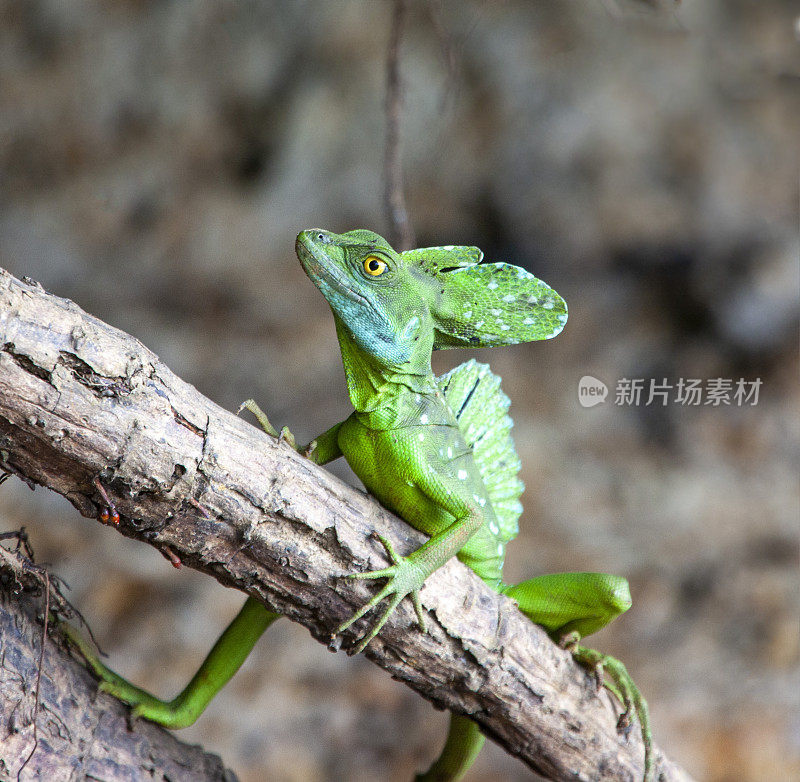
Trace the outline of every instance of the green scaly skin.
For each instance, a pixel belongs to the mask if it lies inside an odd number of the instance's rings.
[[[566,305],[556,292],[524,270],[508,264],[481,264],[482,252],[472,247],[426,248],[399,254],[374,232],[359,230],[340,235],[315,229],[299,233],[295,249],[306,273],[324,295],[333,313],[354,413],[302,448],[285,427],[279,434],[253,400],[244,403],[268,433],[281,438],[320,465],[343,455],[365,486],[383,505],[429,536],[429,541],[407,556],[398,556],[388,541],[380,538],[391,564],[379,570],[350,574],[351,578],[385,580],[374,596],[335,631],[340,634],[383,601],[386,606],[353,650],[358,653],[378,634],[404,596],[412,600],[421,630],[426,624],[418,593],[427,577],[456,555],[494,589],[514,599],[521,610],[595,675],[625,706],[617,727],[627,731],[634,715],[639,718],[645,749],[645,782],[655,778],[647,705],[621,662],[579,644],[581,638],[598,630],[631,606],[626,580],[603,573],[569,573],[540,576],[512,587],[502,583],[502,567],[509,535],[496,515],[472,451],[430,368],[432,349],[497,346],[553,337],[559,333],[567,319]],[[75,640],[103,682],[102,688],[134,706],[134,714],[175,728],[195,719],[213,695],[233,675],[261,633],[277,617],[251,598],[221,638],[192,682],[174,701],[164,702],[125,681],[101,664],[83,641]],[[485,741],[475,724],[463,716],[453,715],[447,741],[440,757],[417,782],[446,782],[462,778]]]

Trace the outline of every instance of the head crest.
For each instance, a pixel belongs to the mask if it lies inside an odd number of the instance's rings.
[[[434,349],[497,346],[552,338],[562,330],[567,320],[567,306],[563,299],[550,287],[523,268],[504,263],[481,264],[482,252],[474,247],[449,246],[413,250],[401,254],[402,260],[416,267],[436,283],[429,301],[429,305],[435,328]]]

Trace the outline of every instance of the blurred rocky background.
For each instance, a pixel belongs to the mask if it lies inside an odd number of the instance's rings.
[[[570,324],[555,341],[474,353],[505,378],[527,487],[521,535],[508,553],[508,581],[555,570],[605,570],[629,577],[635,599],[632,610],[592,640],[624,660],[649,700],[656,740],[700,779],[718,782],[800,779],[798,643],[798,135],[800,10],[795,2],[745,0],[496,2],[412,1],[402,47],[404,168],[409,207],[419,244],[476,244],[492,259],[520,263],[554,286],[570,303]],[[388,229],[383,210],[384,70],[392,5],[378,0],[323,1],[7,0],[0,3],[0,264],[140,338],[183,377],[228,409],[250,396],[305,441],[349,413],[330,311],[293,256],[294,235],[305,227]],[[331,654],[287,621],[268,632],[240,673],[184,737],[218,751],[243,781],[407,780],[437,753],[447,718],[366,661]],[[156,552],[83,518],[56,496],[9,480],[0,488],[0,528],[28,527],[38,558],[66,580],[115,668],[165,696],[182,687],[244,598],[204,576],[172,569]],[[680,378],[762,380],[757,404],[645,405],[650,380],[676,385]],[[530,771],[495,747],[488,747],[467,780],[529,780]],[[578,382],[588,374],[609,386],[607,401],[589,409],[579,405]],[[641,405],[615,404],[621,378],[644,380]],[[435,355],[435,369],[444,371],[471,354],[451,351]]]

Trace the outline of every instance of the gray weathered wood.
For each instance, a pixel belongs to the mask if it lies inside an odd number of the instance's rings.
[[[111,782],[127,782],[134,779],[167,780],[174,782],[235,782],[236,776],[224,767],[219,757],[204,752],[200,746],[184,744],[172,734],[151,723],[139,720],[131,730],[128,724],[129,709],[116,699],[97,692],[97,683],[90,673],[67,654],[56,629],[51,624],[42,661],[38,708],[35,708],[37,673],[42,640],[42,626],[37,617],[43,615],[45,602],[42,582],[24,567],[24,559],[0,546],[0,780],[15,780],[22,765],[29,758],[19,778],[23,782],[31,780],[74,780],[93,779]],[[51,608],[65,608],[55,589],[51,584]],[[34,751],[33,714],[35,710],[39,738]]]
[[[368,533],[378,528],[405,554],[421,543],[422,537],[361,492],[350,487],[253,426],[213,403],[180,379],[138,341],[88,315],[73,303],[48,294],[32,281],[19,281],[0,269],[0,467],[65,495],[85,516],[96,517],[104,502],[93,483],[98,476],[122,515],[120,533],[172,551],[188,565],[260,598],[266,605],[305,625],[322,643],[329,643],[331,631],[368,597],[375,584],[339,579],[343,573],[386,565],[380,545]],[[606,692],[596,693],[591,677],[514,608],[513,602],[493,592],[455,559],[432,576],[421,593],[430,626],[427,636],[418,631],[406,600],[366,652],[367,657],[437,705],[471,715],[488,735],[543,775],[558,780],[636,780],[642,775],[642,745],[636,728],[625,739],[616,733],[616,710]],[[658,751],[658,769],[663,780],[687,780],[688,776]],[[208,509],[208,519],[192,502]]]

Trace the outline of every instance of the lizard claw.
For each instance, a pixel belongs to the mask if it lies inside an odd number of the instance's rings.
[[[402,558],[398,555],[396,553],[390,541],[381,534],[376,531],[373,531],[374,538],[378,539],[385,549],[387,555],[394,565],[398,565]]]
[[[420,627],[423,632],[427,630],[419,594],[426,575],[413,561],[410,557],[403,557],[397,554],[389,540],[378,533],[373,533],[381,543],[393,565],[378,570],[348,574],[346,578],[365,580],[384,578],[388,579],[387,583],[365,604],[336,630],[334,634],[340,634],[385,599],[390,598],[387,606],[369,632],[362,639],[354,649],[353,654],[360,653],[382,628],[399,603],[407,596],[411,598]]]
[[[249,410],[256,418],[262,429],[268,434],[274,437],[278,437],[279,433],[271,423],[266,415],[261,409],[259,405],[252,399],[246,399],[239,407],[237,411],[237,416],[245,409]]]
[[[572,652],[576,649],[581,637],[577,631],[574,630],[561,637],[559,644],[560,648]]]
[[[291,432],[287,426],[283,426],[281,430],[279,436],[279,440],[288,443],[295,451],[299,450],[296,441],[295,436]]]
[[[644,748],[644,782],[655,782],[655,760],[652,744],[652,736],[649,720],[649,711],[648,706],[623,664],[616,658],[576,644],[572,652],[577,661],[591,670],[599,684],[609,690],[622,705],[624,709],[617,722],[617,731],[627,736],[631,727],[634,713],[639,720]]]
[[[599,693],[602,689],[604,685],[604,664],[602,661],[597,663],[594,667],[593,672],[595,679],[596,691]]]
[[[317,447],[317,439],[310,441],[304,448],[297,450],[301,455],[309,459]]]
[[[618,719],[616,727],[617,731],[627,739],[633,724],[631,710],[629,709],[622,713]]]
[[[419,595],[419,591],[412,591],[410,595],[415,611],[417,618],[419,627],[422,633],[427,633],[427,626]]]
[[[249,410],[256,418],[259,424],[264,431],[271,436],[276,438],[280,441],[288,443],[293,449],[305,457],[309,457],[316,447],[316,441],[313,441],[303,448],[297,445],[296,438],[286,425],[278,432],[269,420],[267,416],[256,402],[252,399],[247,399],[239,407],[237,411],[237,415],[245,409]]]

